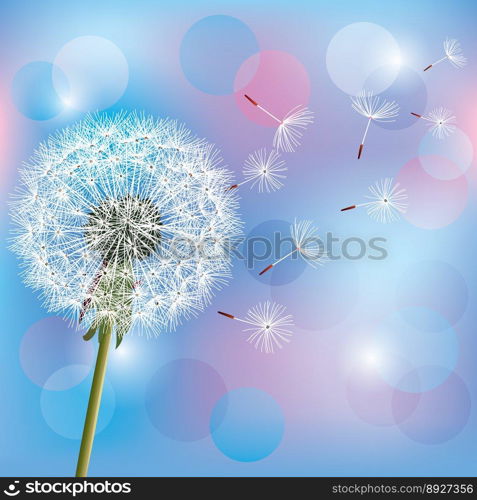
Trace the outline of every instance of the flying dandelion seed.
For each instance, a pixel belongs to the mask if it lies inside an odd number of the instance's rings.
[[[231,314],[218,311],[219,314],[251,326],[242,330],[250,333],[247,341],[254,345],[254,347],[262,352],[268,353],[274,353],[276,347],[281,349],[284,343],[289,343],[293,333],[288,328],[293,326],[293,319],[291,315],[285,313],[286,309],[284,306],[267,301],[251,308],[244,319],[239,318]]]
[[[317,233],[317,229],[312,225],[312,221],[305,220],[297,222],[295,219],[294,224],[290,226],[292,240],[295,248],[272,264],[268,266],[259,273],[260,276],[265,273],[277,265],[284,260],[296,253],[301,257],[309,264],[313,267],[317,265],[323,265],[328,258],[323,248],[323,244],[320,239]]]
[[[99,347],[76,473],[81,478],[87,474],[104,379],[110,339],[115,334],[117,347],[126,333],[134,328],[149,335],[173,329],[183,320],[194,316],[209,303],[214,291],[220,288],[230,276],[230,254],[226,250],[228,243],[240,233],[240,221],[236,213],[237,203],[235,195],[226,189],[231,183],[231,174],[220,166],[219,154],[207,143],[194,137],[185,127],[168,119],[156,121],[152,118],[134,114],[119,114],[112,117],[100,115],[89,116],[83,121],[54,135],[36,151],[29,165],[21,173],[21,185],[12,203],[12,215],[16,228],[12,248],[21,258],[25,284],[40,292],[47,311],[60,312],[74,320],[81,320],[88,330],[84,338],[88,340],[98,333]],[[197,251],[190,252],[191,242]]]
[[[364,145],[371,121],[382,122],[392,122],[398,116],[399,110],[399,106],[394,101],[390,102],[383,99],[379,96],[376,96],[371,92],[363,90],[358,96],[352,96],[351,99],[353,109],[363,116],[369,119],[368,120],[361,144],[360,143],[358,154],[358,159],[360,159],[363,151]]]
[[[452,39],[446,38],[443,44],[445,56],[426,67],[423,71],[427,71],[434,66],[444,61],[449,60],[454,67],[458,68],[462,68],[467,64],[467,60],[462,51],[460,44],[456,39]]]
[[[347,206],[340,211],[346,211],[361,207],[367,207],[367,213],[374,219],[380,222],[385,223],[398,220],[401,214],[406,212],[407,206],[407,194],[404,188],[399,189],[400,183],[393,184],[393,178],[386,178],[377,182],[368,188],[371,194],[365,197],[373,201]]]
[[[421,119],[426,120],[430,130],[433,136],[442,139],[452,134],[456,130],[455,123],[456,119],[450,110],[443,107],[439,107],[434,109],[426,116],[411,112],[411,115]]]
[[[243,175],[245,180],[240,183],[232,185],[229,189],[235,189],[251,181],[250,189],[258,185],[258,192],[272,192],[280,189],[284,184],[280,181],[287,176],[283,174],[287,169],[284,161],[280,159],[280,155],[276,150],[271,150],[268,154],[266,150],[263,148],[250,154],[244,164]]]
[[[269,116],[279,124],[273,140],[273,145],[275,149],[287,152],[294,152],[296,148],[300,145],[304,130],[314,121],[313,112],[306,107],[299,105],[294,108],[281,120],[246,94],[243,96],[253,105]]]

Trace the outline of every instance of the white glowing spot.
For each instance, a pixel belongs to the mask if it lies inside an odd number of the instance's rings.
[[[401,56],[400,55],[396,55],[390,59],[392,65],[396,66],[400,66],[403,64],[403,60]]]

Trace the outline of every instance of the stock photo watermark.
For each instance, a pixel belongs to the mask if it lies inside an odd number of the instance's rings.
[[[245,262],[247,268],[252,269],[261,263],[289,255],[290,260],[298,260],[300,256],[300,250],[305,247],[310,255],[308,259],[312,261],[329,260],[333,261],[342,259],[353,261],[365,259],[379,261],[388,258],[388,251],[386,247],[387,239],[383,237],[377,236],[366,239],[354,236],[344,238],[335,236],[329,231],[324,238],[308,238],[300,242],[300,246],[296,245],[296,240],[277,231],[271,237],[257,236],[232,239],[220,239],[212,237],[200,238],[196,240],[189,237],[176,237],[170,241],[169,245],[162,247],[161,252],[164,259],[187,261],[192,260],[203,260],[221,258],[228,256]]]

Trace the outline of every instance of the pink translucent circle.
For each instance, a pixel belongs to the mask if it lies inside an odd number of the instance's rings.
[[[426,229],[435,229],[444,227],[456,220],[461,214],[465,207],[467,202],[468,191],[466,178],[462,176],[447,180],[441,180],[432,176],[423,168],[419,159],[415,158],[404,165],[399,172],[396,179],[407,192],[408,198],[408,207],[404,217],[413,225]],[[445,162],[445,159],[440,158],[440,162]]]
[[[435,137],[430,133],[425,134],[419,146],[419,153],[421,162],[424,169],[432,176],[442,180],[447,180],[456,178],[465,173],[472,163],[474,153],[472,143],[469,137],[460,129],[456,128],[449,136],[439,139]],[[445,158],[449,159],[446,163],[441,160]]]
[[[310,94],[310,80],[306,69],[295,57],[288,53],[280,51],[263,51],[252,56],[245,61],[237,72],[234,85],[236,103],[240,110],[252,121],[263,126],[276,127],[278,123],[243,97],[245,93],[278,118],[283,118],[290,110],[300,105],[307,106]]]
[[[385,382],[375,370],[365,367],[366,368],[355,369],[349,376],[346,388],[348,402],[357,416],[366,422],[378,426],[388,426],[403,422],[409,417],[418,405],[420,394],[407,392],[396,389]]]

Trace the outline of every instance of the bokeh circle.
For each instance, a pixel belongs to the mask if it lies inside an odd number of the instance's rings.
[[[368,366],[361,366],[353,369],[348,377],[346,388],[347,399],[350,406],[356,415],[364,421],[370,424],[378,426],[390,426],[403,421],[409,417],[416,408],[420,397],[419,393],[412,393],[399,390],[386,383],[380,376],[375,368]]]
[[[88,402],[92,380],[92,374],[81,383],[70,389],[61,391],[48,389],[48,387],[57,387],[62,384],[64,379],[75,379],[78,372],[82,372],[87,368],[76,365],[69,365],[57,371],[45,382],[45,386],[41,393],[40,402],[42,414],[49,427],[58,434],[69,439],[80,439],[83,431],[85,412]],[[104,385],[96,430],[96,434],[102,431],[110,422],[114,414],[116,404],[114,390],[106,378]]]
[[[94,348],[93,343],[84,341],[81,332],[72,327],[64,320],[55,316],[43,319],[33,324],[24,335],[20,347],[20,361],[23,371],[30,380],[40,387],[44,387],[49,378],[48,389],[62,391],[80,383],[89,373],[94,357]],[[69,376],[62,379],[60,377],[50,378],[54,373],[69,365],[76,365],[82,368],[68,371]]]
[[[294,321],[297,326],[306,330],[315,331],[330,328],[342,322],[353,312],[358,300],[360,288],[357,267],[352,261],[341,260],[336,262],[329,262],[322,266],[314,268],[307,264],[303,272],[292,282],[285,287],[272,287],[271,292],[272,299],[281,304],[287,304],[294,309]]]
[[[414,441],[428,445],[433,445],[443,443],[457,436],[465,427],[469,419],[471,408],[471,399],[469,391],[462,379],[457,374],[451,373],[442,384],[421,394],[416,408],[410,417],[398,424],[400,430],[408,437]],[[393,405],[394,412],[399,412],[400,401],[394,400]]]
[[[376,94],[382,92],[392,85],[399,72],[401,63],[401,55],[399,46],[394,37],[386,29],[379,25],[367,22],[360,22],[346,25],[334,35],[328,46],[326,56],[326,64],[329,75],[334,84],[347,94],[356,95],[362,91],[365,86]]]
[[[12,95],[13,101],[17,109],[26,117],[38,121],[51,119],[57,115],[63,110],[65,105],[61,97],[69,93],[69,86],[65,75],[61,69],[48,62],[40,61],[36,61],[27,64],[20,69],[15,75],[12,82]],[[56,89],[53,82],[53,76],[54,72],[56,76]]]
[[[290,223],[286,221],[277,219],[272,219],[259,224],[250,230],[243,244],[245,255],[244,263],[250,275],[259,282],[273,286],[279,286],[289,284],[300,276],[304,271],[307,265],[304,260],[298,257],[296,253],[284,260],[278,265],[262,275],[258,273],[271,263],[282,257],[294,249],[294,245],[291,239],[290,232]]]
[[[237,73],[234,86],[236,104],[246,117],[258,124],[269,127],[276,127],[278,123],[243,97],[245,93],[280,119],[297,106],[306,106],[309,100],[311,85],[307,70],[300,61],[287,52],[272,50],[266,50],[254,55],[245,61]]]
[[[393,83],[384,91],[383,98],[389,101],[394,101],[400,105],[399,115],[392,121],[375,121],[376,125],[386,129],[394,130],[398,130],[406,128],[416,124],[416,118],[410,112],[420,113],[424,113],[427,101],[427,89],[423,80],[419,73],[412,69],[407,67],[401,67],[397,76]],[[376,80],[376,76],[372,75],[369,78],[369,83],[365,83],[365,88],[372,89],[372,82]]]
[[[438,139],[428,132],[424,134],[419,146],[419,156],[422,167],[431,176],[441,180],[448,180],[455,179],[464,174],[472,164],[474,152],[472,143],[468,136],[461,129],[457,128],[449,136]],[[440,157],[449,160],[446,162],[438,161]]]
[[[445,318],[452,326],[460,319],[466,310],[468,301],[468,288],[462,275],[452,266],[446,262],[436,261],[421,261],[412,264],[402,272],[397,289],[396,301],[401,313],[406,320],[412,322],[414,317],[407,315],[407,311],[414,311],[410,307],[423,307],[434,310]]]
[[[183,72],[189,82],[198,89],[209,94],[218,95],[227,95],[232,93],[235,76],[242,63],[253,54],[260,50],[255,36],[249,27],[243,22],[237,18],[225,15],[214,15],[203,18],[192,25],[184,36],[180,50],[180,59]]]
[[[208,436],[210,432],[209,423],[212,411],[218,400],[225,395],[227,390],[223,380],[216,370],[206,363],[195,359],[177,359],[161,367],[150,380],[146,392],[146,408],[150,421],[159,432],[172,439],[180,441],[195,441]],[[221,422],[218,414],[215,422]]]
[[[243,462],[251,462],[260,460],[271,454],[279,445],[283,437],[285,422],[281,408],[271,395],[261,390],[249,387],[232,390],[219,400],[215,406],[210,421],[212,439],[219,450],[231,459]]]
[[[459,343],[456,333],[447,320],[435,311],[422,307],[411,307],[404,310],[394,312],[386,317],[378,326],[375,333],[374,344],[376,352],[376,368],[383,379],[390,385],[402,391],[417,393],[429,390],[441,384],[454,369],[457,361],[459,350]],[[413,378],[407,375],[414,373]]]
[[[419,158],[414,158],[404,165],[397,174],[396,181],[400,183],[401,187],[405,188],[408,196],[408,206],[404,218],[415,226],[426,229],[437,229],[447,226],[458,218],[466,206],[468,194],[468,185],[464,175],[451,180],[440,180],[428,174],[423,168]],[[442,159],[441,161],[449,162],[450,160]]]
[[[66,105],[78,111],[95,111],[105,109],[117,102],[126,90],[129,77],[129,70],[127,61],[121,50],[111,41],[105,38],[97,36],[81,36],[66,43],[59,51],[54,60],[53,81],[56,90]],[[66,93],[61,85],[61,74],[66,75],[69,87]]]

